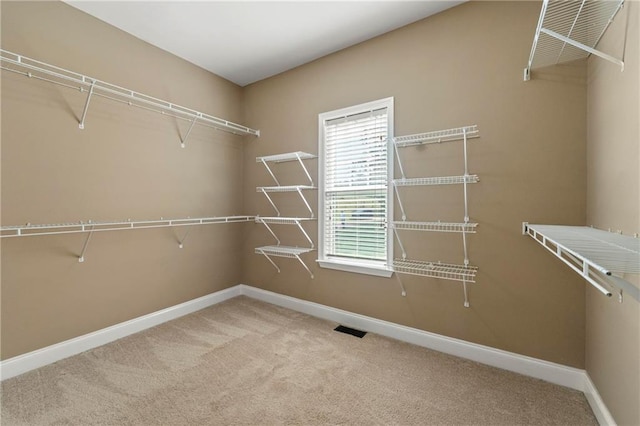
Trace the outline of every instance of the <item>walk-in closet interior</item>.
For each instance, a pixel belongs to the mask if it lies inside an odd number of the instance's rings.
[[[640,22],[640,2],[634,0],[444,1],[440,10],[250,81],[219,75],[150,40],[116,26],[116,17],[144,3],[116,1],[111,18],[82,1],[1,1],[1,367],[3,424],[44,424],[81,419],[50,408],[53,417],[28,417],[26,405],[10,399],[29,390],[25,377],[44,377],[59,363],[206,309],[232,334],[234,314],[221,314],[229,303],[270,324],[288,308],[300,324],[314,323],[302,314],[369,333],[348,341],[374,352],[378,336],[469,360],[557,385],[584,403],[595,423],[640,425]],[[160,19],[162,7],[247,8],[270,2],[148,2],[148,22]],[[264,418],[267,422],[319,424],[367,422],[335,414]],[[423,424],[473,422],[473,418],[380,417],[384,423]],[[351,2],[272,3],[274,8],[339,8]],[[266,43],[255,37],[255,68],[270,68]],[[177,30],[173,42],[187,53],[193,44]],[[315,43],[302,29],[298,37],[281,43]],[[467,404],[480,404],[477,394],[458,392]],[[507,416],[476,421],[511,423]],[[165,417],[165,422],[187,423],[186,417]],[[110,421],[87,414],[87,424]],[[238,29],[252,21],[238,15]],[[236,413],[238,424],[255,420]],[[210,412],[223,409],[201,400]],[[190,25],[177,13],[175,25]],[[199,358],[216,365],[205,351]],[[223,40],[233,53],[234,39]]]

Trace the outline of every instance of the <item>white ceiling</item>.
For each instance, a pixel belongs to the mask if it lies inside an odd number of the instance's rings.
[[[141,39],[242,86],[258,81],[429,16],[459,4],[464,1],[241,1],[110,1],[64,0],[69,4]]]

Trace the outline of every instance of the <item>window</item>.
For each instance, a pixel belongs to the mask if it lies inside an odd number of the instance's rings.
[[[319,115],[319,158],[320,162],[319,203],[319,263],[321,267],[391,277],[392,237],[388,224],[392,215],[392,195],[389,183],[392,176],[393,154],[389,141],[393,133],[393,98],[388,98]]]

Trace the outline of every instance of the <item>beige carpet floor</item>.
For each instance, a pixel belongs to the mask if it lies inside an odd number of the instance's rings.
[[[597,423],[582,393],[545,382],[371,334],[362,339],[333,331],[335,324],[244,297],[234,299],[11,379],[2,382],[1,425],[276,425],[280,424],[411,425],[593,425]]]

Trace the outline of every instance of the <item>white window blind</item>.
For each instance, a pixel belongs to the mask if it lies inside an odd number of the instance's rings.
[[[342,115],[328,113],[321,115],[321,125],[323,164],[321,203],[322,207],[320,224],[321,242],[320,261],[334,261],[356,265],[364,265],[387,269],[390,256],[388,224],[389,210],[389,183],[390,151],[388,141],[390,133],[390,112],[391,99],[370,103],[367,109],[355,107],[347,109]]]

